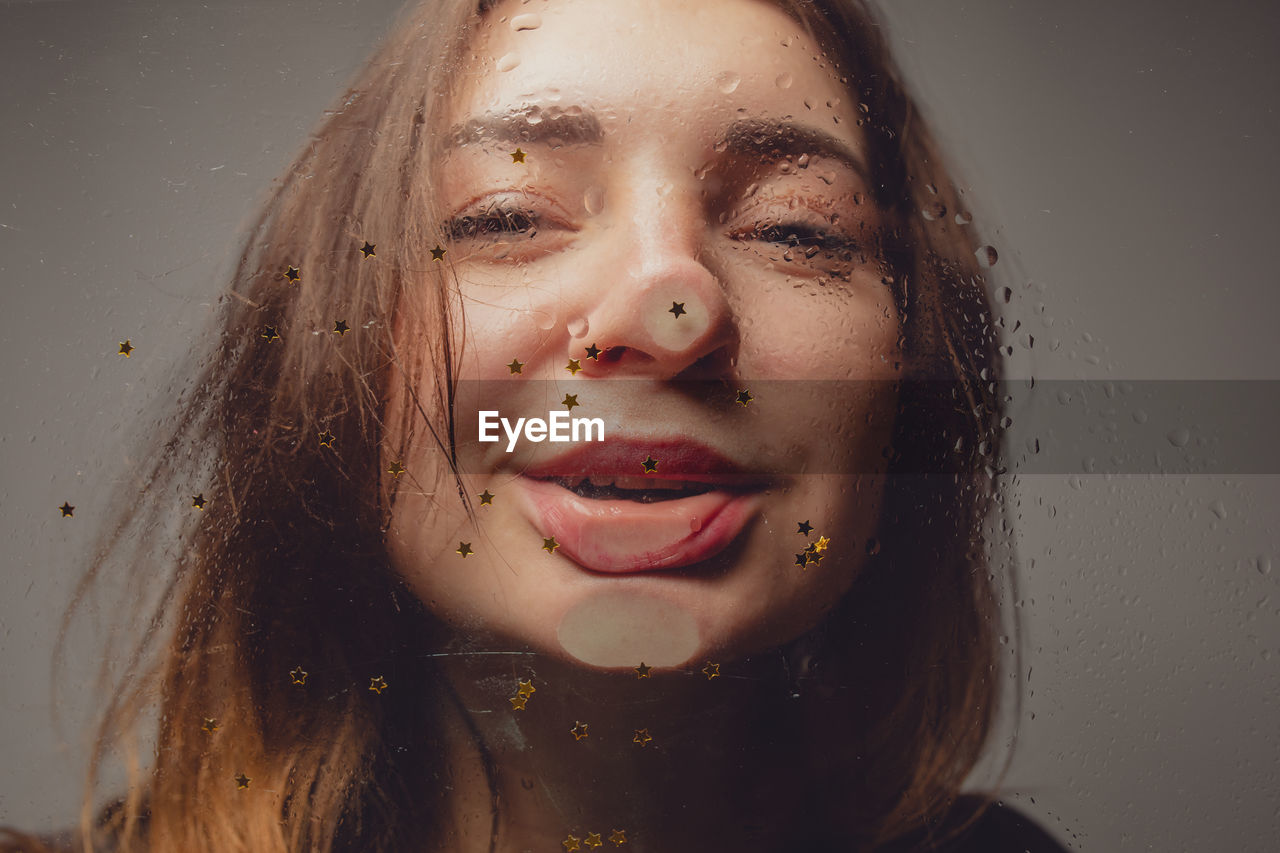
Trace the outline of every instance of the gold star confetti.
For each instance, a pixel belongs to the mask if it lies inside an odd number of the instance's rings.
[[[808,563],[815,565],[820,564],[824,556],[821,552],[812,552],[807,554]]]
[[[431,256],[434,261],[443,261],[446,251],[445,249],[437,244],[438,245],[431,250]]]
[[[336,320],[332,332],[342,337],[346,335],[345,334],[350,328],[346,322],[341,320]]]
[[[387,469],[387,473],[391,474],[393,477],[398,479],[405,471],[404,467],[402,466],[401,462],[397,461],[392,463],[390,467]]]
[[[207,502],[202,493],[192,496],[192,507],[199,510],[203,510]]]
[[[634,668],[637,674],[638,678],[650,678],[651,667],[650,667],[642,661],[640,665]]]
[[[647,728],[634,730],[633,742],[638,744],[643,747],[653,740]]]
[[[519,148],[517,148],[511,155],[513,163],[524,163],[525,161],[526,153]]]
[[[566,850],[567,851],[576,851],[580,849],[579,839],[571,834],[562,843]]]
[[[332,449],[335,437],[328,429],[318,434],[319,444],[322,447],[326,447]]]
[[[598,361],[598,356],[600,355],[601,349],[600,351],[594,342],[593,344],[585,348],[586,355],[588,359]]]
[[[813,528],[809,521],[807,520],[798,523],[798,533],[807,536],[812,532]]]
[[[542,548],[549,553],[553,553],[560,546],[554,536],[548,538],[544,538]]]
[[[300,270],[293,266],[289,266],[284,274],[286,279],[287,279],[291,282],[298,282],[300,279]]]
[[[806,568],[809,560],[809,553],[799,553],[795,555],[795,565],[796,565],[802,568]]]
[[[122,355],[127,358],[131,357],[131,353],[136,348],[132,346],[131,342],[129,339],[119,344],[118,355]]]
[[[525,710],[528,700],[527,696],[522,695],[518,695],[509,699],[513,710]]]
[[[369,242],[366,240],[360,250],[365,258],[371,257],[376,255],[375,248],[376,250],[376,245]]]
[[[589,736],[588,731],[588,724],[576,721],[571,731],[576,740],[581,740]]]
[[[531,680],[519,680],[517,693],[521,696],[531,696],[536,690]]]
[[[620,846],[627,843],[627,839],[624,830],[615,829],[610,836],[609,840],[616,845]]]
[[[589,833],[583,842],[586,847],[597,848],[603,845],[601,834],[599,833]]]
[[[824,536],[820,536],[818,540],[813,544],[814,550],[820,553],[825,552],[829,544],[829,539]]]
[[[218,730],[219,727],[216,719],[212,718],[204,718],[203,720],[202,729],[207,733],[212,733]]]
[[[702,673],[707,676],[708,680],[714,679],[720,675],[720,664],[708,661],[702,670]]]
[[[571,412],[573,408],[580,405],[578,402],[578,395],[574,395],[566,394],[562,404],[566,406],[567,410]]]
[[[684,303],[673,302],[672,307],[668,311],[678,318],[683,314],[687,313],[684,307]]]
[[[241,790],[249,788],[251,779],[241,772],[234,778],[237,785],[237,789],[241,789]]]
[[[512,362],[507,365],[511,374],[521,374],[522,372],[523,364],[517,359],[513,359]]]
[[[471,547],[471,544],[466,542],[461,542],[455,552],[459,554],[464,559],[474,552]]]
[[[388,685],[383,676],[379,675],[371,678],[370,681],[369,690],[380,695],[383,690],[387,689]]]
[[[73,517],[75,507],[69,504],[69,502],[64,502],[64,504],[59,507],[59,509],[63,518]]]
[[[486,489],[485,491],[478,495],[481,506],[490,506],[493,504],[493,500],[495,496]]]
[[[644,473],[652,473],[656,472],[657,460],[653,459],[650,454],[642,463],[642,468]]]
[[[291,670],[289,674],[293,685],[301,686],[305,684],[309,673],[300,667]]]
[[[270,343],[280,339],[280,336],[276,327],[268,325],[264,327],[261,337]]]
[[[737,392],[736,402],[746,408],[754,399],[753,395],[748,390],[744,389]]]
[[[582,370],[580,360],[576,359],[570,359],[565,369],[573,375]]]

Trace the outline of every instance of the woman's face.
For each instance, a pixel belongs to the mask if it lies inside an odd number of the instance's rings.
[[[434,175],[447,221],[444,261],[457,280],[456,307],[463,318],[457,410],[459,466],[476,510],[474,522],[457,505],[450,482],[416,489],[402,482],[388,538],[392,562],[433,611],[468,634],[524,645],[603,667],[670,666],[734,657],[790,640],[813,626],[843,595],[859,570],[879,515],[884,458],[896,405],[899,321],[878,244],[888,219],[874,204],[858,105],[800,26],[772,5],[752,0],[673,0],[604,6],[587,0],[551,0],[545,3],[501,5],[487,16],[449,111],[447,150]],[[604,441],[511,441],[497,419],[542,418],[556,412],[604,421]],[[405,469],[427,471],[439,447],[419,439]],[[491,411],[497,442],[479,441],[481,411]],[[420,398],[431,399],[436,376],[424,376]],[[399,317],[400,348],[413,346]]]

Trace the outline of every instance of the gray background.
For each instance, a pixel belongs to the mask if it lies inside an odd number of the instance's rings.
[[[51,720],[50,652],[93,522],[131,494],[127,438],[148,425],[181,378],[172,369],[204,326],[248,222],[267,189],[389,25],[400,0],[227,2],[82,0],[1,2],[0,281],[3,287],[0,383],[0,523],[5,547],[0,612],[0,821],[38,829],[67,824],[74,816],[85,748],[79,725],[97,698],[84,685],[95,648],[90,624],[73,636],[59,729]],[[1036,335],[1034,349],[1015,344],[1014,375],[1072,379],[1280,379],[1274,328],[1280,305],[1274,250],[1278,193],[1280,4],[1175,0],[1128,2],[894,0],[886,11],[893,46],[960,171],[1014,295],[1008,313]],[[1021,720],[1009,798],[1080,850],[1270,850],[1280,826],[1276,708],[1280,675],[1280,596],[1275,522],[1280,486],[1277,476],[1099,476],[1081,472],[1022,477],[1015,483],[1031,688]],[[114,354],[126,337],[139,349],[128,361]],[[75,520],[57,518],[63,499],[77,506]]]

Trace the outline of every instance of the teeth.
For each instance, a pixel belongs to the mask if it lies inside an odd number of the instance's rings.
[[[587,484],[597,487],[612,487],[624,490],[686,490],[695,485],[687,481],[640,476],[592,476],[571,481],[573,486],[581,486]]]

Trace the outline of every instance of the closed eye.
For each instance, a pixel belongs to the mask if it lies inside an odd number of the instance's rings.
[[[844,235],[799,222],[787,223],[761,223],[743,231],[738,231],[731,235],[734,239],[759,241],[791,247],[800,247],[811,248],[817,251],[846,251],[858,248],[856,242]]]
[[[536,230],[538,222],[537,217],[530,211],[514,207],[497,205],[475,214],[466,214],[452,218],[446,224],[445,230],[450,240],[457,241],[503,235],[523,234],[531,236]]]

